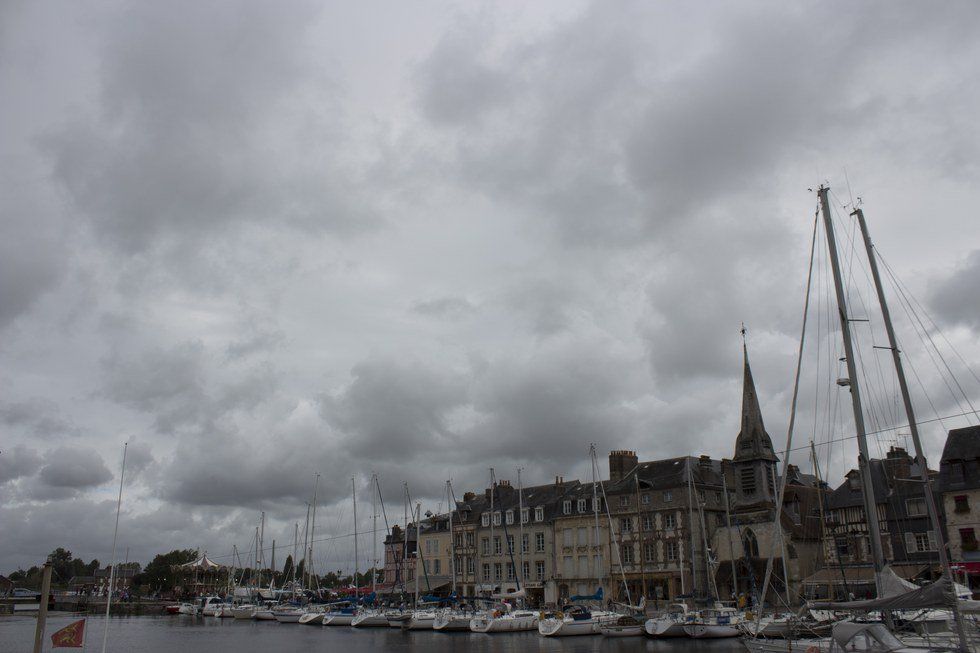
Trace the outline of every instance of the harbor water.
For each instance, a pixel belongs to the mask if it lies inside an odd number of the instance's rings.
[[[419,631],[407,632],[389,628],[364,628],[308,626],[265,621],[251,621],[175,615],[171,616],[110,617],[108,651],[134,653],[212,653],[224,651],[239,653],[267,653],[279,651],[340,651],[344,653],[366,653],[372,651],[479,653],[561,652],[568,653],[645,651],[661,653],[744,653],[745,649],[739,639],[717,640],[655,640],[648,638],[606,638],[599,636],[544,638],[535,632],[494,634],[448,633]],[[31,652],[36,620],[27,616],[0,617],[0,653]],[[88,616],[85,651],[101,651],[105,617]],[[67,614],[50,614],[48,620],[43,651],[50,651],[50,634],[81,617]]]

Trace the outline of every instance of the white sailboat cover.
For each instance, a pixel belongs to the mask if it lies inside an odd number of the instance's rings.
[[[521,589],[516,591],[507,593],[498,593],[492,594],[492,598],[497,599],[510,599],[523,598],[527,595],[525,589]]]

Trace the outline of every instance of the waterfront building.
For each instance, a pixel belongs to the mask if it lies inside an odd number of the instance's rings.
[[[377,587],[378,592],[384,594],[395,594],[410,593],[414,591],[414,578],[415,566],[414,561],[417,548],[417,533],[414,524],[409,524],[407,530],[396,524],[392,526],[384,541],[384,570]]]
[[[477,527],[482,515],[488,504],[488,496],[478,495],[473,492],[465,492],[461,501],[456,501],[456,510],[453,516],[452,532],[456,558],[455,570],[458,592],[464,596],[476,596],[480,582],[477,570],[477,560],[478,556],[477,543]]]
[[[980,426],[950,430],[945,444],[940,464],[938,491],[941,495],[949,546],[950,559],[958,580],[972,588],[975,596],[980,590],[980,548],[977,543],[980,532]]]
[[[711,594],[712,579],[708,559],[712,535],[724,518],[723,488],[720,463],[707,456],[676,458],[638,463],[636,454],[630,451],[612,451],[609,456],[610,478],[607,494],[611,519],[618,546],[613,552],[610,571],[616,583],[616,599],[624,602],[629,598],[635,605],[642,596],[657,604],[690,598],[705,599]]]
[[[419,571],[419,586],[422,593],[427,594],[448,595],[452,581],[451,558],[451,534],[449,528],[449,513],[437,515],[428,515],[419,526],[416,566]],[[408,588],[414,591],[414,587]]]
[[[593,595],[601,586],[605,596],[611,596],[618,584],[618,579],[610,577],[609,557],[610,533],[600,485],[591,483],[576,483],[567,489],[555,506],[553,523],[555,595],[558,603],[565,603],[572,595]],[[600,484],[608,486],[608,480]]]
[[[457,583],[473,589],[475,594],[485,594],[516,591],[519,577],[524,579],[520,586],[526,590],[529,604],[555,603],[558,598],[554,557],[554,533],[553,522],[558,511],[561,498],[570,488],[578,485],[578,481],[567,482],[557,476],[554,483],[523,488],[523,512],[521,508],[517,489],[508,480],[499,480],[479,497],[467,494],[457,507],[458,521],[454,517],[453,535],[457,543],[462,542],[462,569],[457,572]],[[491,491],[493,498],[491,511]]]
[[[925,489],[919,478],[919,471],[913,469],[913,459],[903,447],[891,446],[885,459],[871,459],[870,467],[885,560],[898,575],[908,580],[931,580],[937,577],[938,546],[926,509]],[[845,476],[845,481],[830,494],[827,504],[828,512],[824,534],[824,552],[826,567],[820,575],[809,583],[814,589],[809,596],[822,596],[829,594],[839,597],[853,595],[860,598],[874,596],[874,577],[867,522],[863,501],[862,485],[859,471],[853,468]],[[820,584],[828,588],[823,592],[819,591]]]

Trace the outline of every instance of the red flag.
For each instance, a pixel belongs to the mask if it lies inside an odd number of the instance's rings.
[[[52,645],[53,648],[82,648],[84,644],[85,619],[81,619],[66,626],[51,635]]]

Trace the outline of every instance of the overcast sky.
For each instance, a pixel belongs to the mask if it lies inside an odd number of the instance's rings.
[[[37,563],[57,545],[108,562],[123,442],[130,443],[120,545],[137,561],[176,547],[203,547],[224,563],[234,543],[244,549],[262,509],[270,518],[265,541],[290,542],[319,472],[322,536],[350,532],[350,475],[357,474],[363,528],[370,528],[368,478],[381,474],[390,521],[401,521],[401,483],[434,511],[447,477],[459,493],[486,486],[489,466],[514,481],[520,464],[527,484],[589,475],[588,449],[632,448],[645,459],[691,454],[731,457],[740,407],[742,321],[769,432],[784,447],[815,200],[811,189],[829,182],[844,225],[852,199],[861,196],[879,249],[970,364],[980,368],[980,235],[975,214],[980,202],[980,5],[974,2],[788,3],[560,2],[551,3],[4,2],[0,14],[0,573]],[[961,412],[910,345],[940,415]],[[321,548],[321,568],[347,568],[350,540],[335,540]],[[853,460],[852,441],[828,459],[838,477]],[[943,429],[927,429],[927,452],[937,464]],[[964,389],[979,406],[976,379],[964,372]],[[801,424],[815,423],[816,398],[802,409]],[[962,418],[943,421],[946,428],[977,422]],[[897,436],[885,433],[875,452]]]

